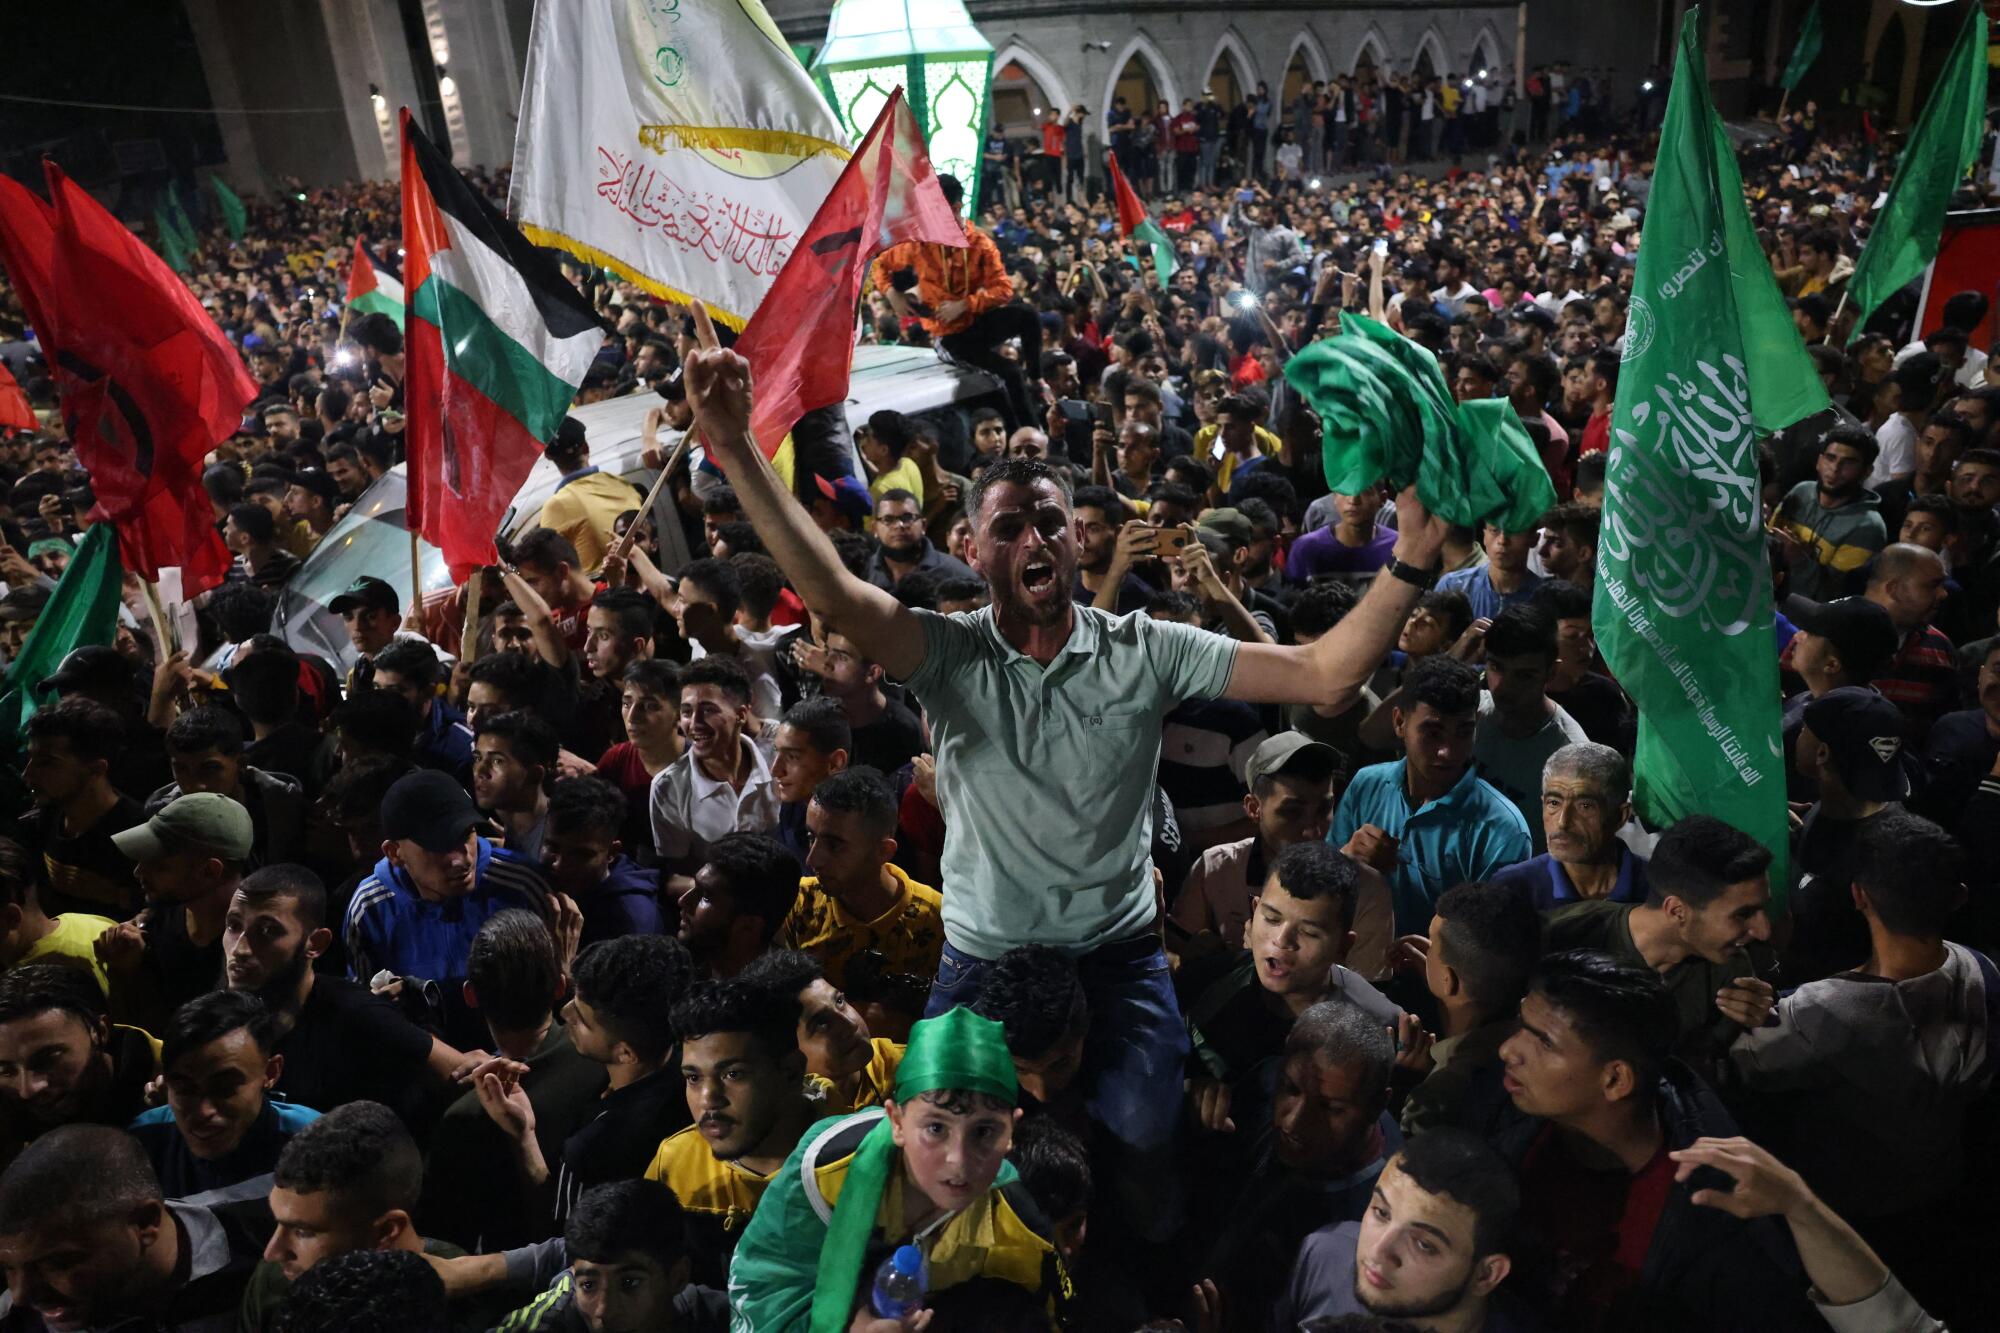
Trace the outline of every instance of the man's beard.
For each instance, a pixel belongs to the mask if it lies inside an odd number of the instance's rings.
[[[1446,1314],[1455,1309],[1464,1297],[1472,1282],[1472,1276],[1469,1271],[1465,1280],[1453,1291],[1428,1301],[1401,1303],[1373,1300],[1363,1284],[1357,1267],[1354,1279],[1354,1292],[1357,1302],[1372,1314],[1380,1318],[1403,1320],[1427,1318]]]
[[[881,544],[885,558],[901,563],[913,564],[918,562],[921,558],[925,538],[920,536],[913,539],[906,545],[894,546],[885,541]]]
[[[273,975],[255,989],[255,994],[271,1012],[279,1014],[295,1014],[299,1004],[299,983],[313,964],[303,942],[283,969]]]

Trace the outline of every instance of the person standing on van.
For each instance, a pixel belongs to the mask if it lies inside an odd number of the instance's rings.
[[[874,263],[874,282],[901,316],[918,315],[924,327],[955,360],[987,371],[1002,380],[1008,432],[1036,423],[1040,415],[1033,406],[1023,367],[1040,367],[1042,327],[1035,309],[1014,301],[1012,285],[994,240],[983,230],[965,220],[966,246],[958,247],[919,241],[904,242],[883,252]],[[963,187],[955,176],[939,173],[938,186],[955,213],[962,212]],[[900,286],[896,277],[911,270],[916,274],[913,303],[906,276]],[[1018,356],[1004,356],[1001,348],[1012,339],[1019,342]]]

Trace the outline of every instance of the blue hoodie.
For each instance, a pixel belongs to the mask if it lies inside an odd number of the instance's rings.
[[[443,982],[464,977],[470,944],[485,921],[502,910],[519,907],[542,915],[546,890],[540,873],[526,862],[479,837],[474,886],[464,897],[435,902],[424,901],[407,876],[385,857],[377,862],[372,874],[360,883],[348,907],[343,930],[348,953],[350,977],[365,986],[380,969],[398,976]]]

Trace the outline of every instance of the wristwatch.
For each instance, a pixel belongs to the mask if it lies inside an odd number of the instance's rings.
[[[1440,572],[1436,570],[1428,570],[1392,557],[1385,571],[1392,577],[1405,582],[1423,591],[1428,591],[1436,585]]]

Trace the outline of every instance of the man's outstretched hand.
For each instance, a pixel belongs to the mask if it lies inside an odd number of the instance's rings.
[[[751,376],[748,360],[733,350],[721,347],[705,305],[697,300],[692,306],[699,346],[686,357],[682,375],[689,402],[694,411],[697,432],[710,450],[722,452],[725,458],[732,458],[749,436],[752,407]]]

